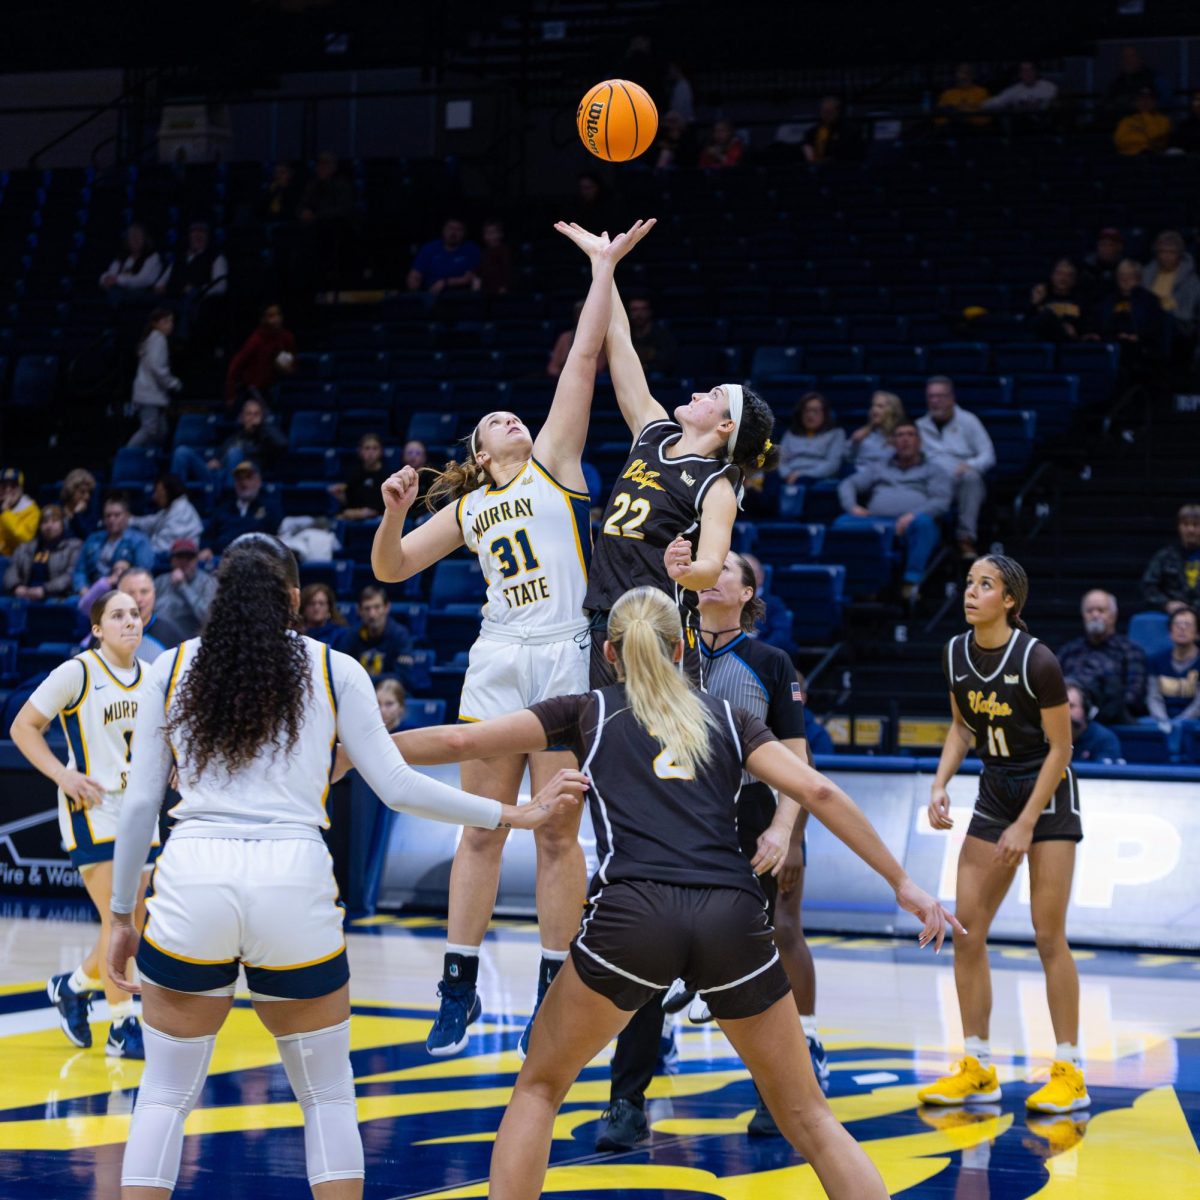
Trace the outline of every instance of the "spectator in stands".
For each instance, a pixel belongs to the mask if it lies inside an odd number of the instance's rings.
[[[263,491],[263,481],[259,468],[254,462],[247,460],[235,465],[232,472],[234,495],[218,505],[209,523],[205,539],[205,549],[201,557],[206,559],[223,552],[236,537],[249,532],[276,533],[283,519],[282,509],[279,500]]]
[[[1161,549],[1153,556],[1140,581],[1145,602],[1170,614],[1182,608],[1200,609],[1200,504],[1186,504],[1179,509],[1177,516],[1178,541]]]
[[[1172,315],[1180,335],[1189,340],[1194,338],[1200,313],[1200,279],[1197,275],[1193,258],[1186,250],[1183,237],[1176,231],[1170,230],[1159,234],[1153,245],[1154,261],[1149,264],[1144,273],[1144,283],[1157,297],[1164,311]]]
[[[489,296],[507,294],[512,288],[513,264],[512,251],[506,240],[505,228],[500,220],[494,218],[485,221],[482,228],[482,253],[474,287]]]
[[[1099,231],[1095,249],[1086,255],[1079,276],[1080,287],[1094,302],[1106,295],[1116,286],[1116,272],[1124,252],[1124,239],[1119,229],[1107,226]]]
[[[140,567],[130,567],[120,575],[117,586],[119,590],[132,597],[137,602],[143,625],[143,639],[138,655],[152,662],[164,649],[171,649],[179,645],[183,638],[182,632],[156,611],[156,591],[153,576],[148,569]]]
[[[846,515],[838,518],[836,524],[843,526],[860,524],[864,520],[893,522],[897,537],[905,544],[905,561],[901,594],[906,603],[914,601],[927,564],[940,539],[939,519],[949,510],[953,492],[951,477],[941,465],[923,453],[919,428],[911,422],[902,422],[893,433],[894,454],[887,462],[861,468],[839,484],[838,495]]]
[[[293,164],[285,161],[278,161],[274,166],[271,180],[266,187],[259,202],[258,215],[262,223],[269,225],[292,221],[297,218],[300,196],[300,189]]]
[[[1065,675],[1075,679],[1086,688],[1096,707],[1096,717],[1106,724],[1125,724],[1133,720],[1133,714],[1144,707],[1146,683],[1146,657],[1141,647],[1116,631],[1118,608],[1115,595],[1099,589],[1093,589],[1084,595],[1081,608],[1085,634],[1061,647],[1058,657]]]
[[[76,468],[69,471],[63,482],[60,499],[66,525],[67,536],[75,537],[81,542],[95,530],[97,522],[92,508],[97,484],[94,476],[85,469]]]
[[[1158,81],[1155,71],[1145,63],[1136,47],[1129,45],[1122,47],[1119,72],[1109,85],[1107,92],[1108,105],[1113,112],[1119,115],[1129,114],[1137,110],[1139,98],[1146,92],[1157,98]]]
[[[294,374],[296,346],[294,334],[284,327],[283,311],[278,304],[271,304],[263,309],[259,324],[230,361],[225,383],[225,405],[231,411],[239,398],[252,393],[262,396],[269,394],[281,380]]]
[[[1138,348],[1143,358],[1157,358],[1164,343],[1165,316],[1155,296],[1142,285],[1143,269],[1139,262],[1124,258],[1116,269],[1114,289],[1101,300],[1095,311],[1092,336],[1108,342],[1125,343],[1124,349]]]
[[[143,531],[150,539],[155,555],[168,555],[179,538],[197,540],[202,536],[203,522],[190,500],[182,483],[176,475],[164,474],[155,483],[153,499],[157,512],[131,518],[130,527]]]
[[[249,459],[271,467],[282,460],[288,449],[287,438],[270,419],[265,402],[250,395],[242,404],[238,417],[238,426],[219,448],[215,456],[206,460],[200,452],[189,446],[177,446],[172,455],[171,472],[185,482],[193,477],[204,482],[225,482],[226,476],[239,463]]]
[[[983,111],[1027,113],[1045,111],[1056,103],[1059,89],[1056,84],[1040,77],[1036,66],[1031,60],[1019,63],[1017,80],[1014,84],[984,102],[982,106]]]
[[[334,152],[326,150],[320,153],[316,161],[314,177],[309,181],[302,191],[299,204],[299,219],[307,225],[342,222],[352,219],[355,211],[354,191],[352,182],[340,172],[338,157]]]
[[[66,534],[63,510],[57,505],[47,505],[41,512],[37,535],[15,548],[4,575],[4,589],[6,593],[22,599],[39,601],[51,597],[64,597],[72,592],[72,574],[81,549],[81,541]]]
[[[331,485],[329,489],[343,507],[339,518],[352,521],[371,519],[381,516],[383,509],[381,486],[389,473],[383,464],[384,446],[381,437],[375,433],[365,433],[359,440],[357,450],[359,460],[344,482]]]
[[[565,364],[574,340],[576,328],[585,303],[581,300],[575,303],[573,307],[574,322],[571,328],[563,330],[557,337],[547,362],[546,375],[557,380]],[[597,375],[607,372],[607,362],[603,346],[597,357]]]
[[[132,406],[140,424],[127,443],[131,447],[158,447],[166,443],[168,432],[167,412],[172,395],[182,389],[182,382],[171,371],[169,341],[175,326],[175,315],[167,308],[156,308],[150,312],[138,349],[138,367],[133,386]]]
[[[699,149],[687,118],[678,111],[668,110],[663,117],[653,149],[655,170],[667,171],[677,167],[687,167],[698,159]]]
[[[436,296],[447,289],[469,289],[476,286],[482,256],[478,244],[467,240],[465,223],[457,217],[450,217],[444,222],[441,237],[427,243],[418,251],[407,277],[407,288],[411,291],[424,291]]]
[[[756,595],[765,605],[764,613],[757,623],[757,635],[765,642],[782,650],[794,659],[800,650],[793,637],[793,615],[782,600],[767,589],[765,572],[762,564],[756,556],[747,553],[740,555],[754,572],[756,583]]]
[[[893,453],[892,436],[897,426],[909,420],[900,397],[894,393],[880,390],[873,393],[866,423],[851,433],[845,447],[845,458],[847,462],[857,468],[880,463],[889,459]]]
[[[176,628],[184,640],[199,635],[216,593],[218,584],[215,573],[200,570],[198,542],[191,537],[183,537],[174,541],[170,548],[170,571],[157,576],[154,581],[157,599],[155,607],[158,614]]]
[[[300,603],[300,614],[304,634],[331,646],[347,625],[332,587],[325,583],[312,583],[302,589]]]
[[[376,696],[381,718],[389,734],[398,731],[404,723],[407,709],[407,693],[403,685],[396,679],[388,678],[379,681],[376,687]]]
[[[943,126],[948,125],[955,129],[970,128],[983,128],[990,124],[990,118],[980,113],[984,103],[989,97],[991,92],[976,81],[971,63],[963,62],[956,67],[954,84],[942,92],[937,99],[936,107],[940,115],[935,118],[935,124]]]
[[[333,648],[351,655],[374,677],[396,674],[405,680],[411,663],[412,639],[407,629],[391,618],[388,597],[384,588],[370,584],[360,592],[358,607],[359,625],[342,631],[335,640]]]
[[[1177,152],[1188,154],[1200,154],[1200,91],[1194,91],[1191,95],[1187,115],[1175,125],[1171,140],[1171,149]]]
[[[1055,263],[1048,282],[1035,284],[1030,295],[1029,327],[1034,336],[1040,340],[1060,342],[1077,340],[1087,331],[1086,316],[1086,299],[1078,285],[1078,271],[1071,259],[1063,258]]]
[[[833,412],[824,396],[817,391],[803,395],[794,408],[790,426],[783,436],[780,447],[779,474],[786,484],[792,484],[831,478],[839,473],[845,452],[846,435],[836,424]]]
[[[742,162],[745,154],[745,147],[741,138],[737,136],[732,120],[723,118],[715,121],[710,135],[698,159],[698,165],[701,169],[716,170],[738,167]]]
[[[40,507],[25,491],[25,477],[20,469],[10,467],[0,470],[0,555],[10,555],[21,545],[30,541],[37,535],[40,518]]]
[[[152,295],[152,290],[162,273],[163,263],[143,225],[134,222],[124,232],[121,250],[98,281],[112,304],[148,302]]]
[[[196,220],[189,225],[185,250],[167,268],[154,287],[156,292],[194,312],[199,304],[226,293],[228,284],[228,263],[225,257],[213,243],[208,222]]]
[[[656,323],[650,300],[645,296],[634,296],[629,299],[628,310],[632,345],[646,374],[668,375],[676,371],[678,350],[674,337],[667,329]]]
[[[667,63],[666,78],[668,92],[664,109],[668,114],[673,112],[679,115],[685,123],[689,124],[695,120],[694,94],[692,85],[687,77],[683,66],[677,59]]]
[[[1172,125],[1170,118],[1158,109],[1158,99],[1152,88],[1143,88],[1138,94],[1135,101],[1135,111],[1121,119],[1114,133],[1114,144],[1119,155],[1134,156],[1148,153],[1163,154],[1168,148]]]
[[[1066,686],[1072,730],[1073,750],[1073,760],[1106,763],[1118,763],[1123,761],[1122,752],[1119,739],[1113,731],[1091,719],[1094,708],[1085,688],[1073,680],[1066,680]]]
[[[114,589],[121,573],[132,565],[148,569],[153,566],[154,554],[149,538],[139,530],[130,528],[131,514],[129,498],[123,491],[114,491],[105,496],[102,512],[102,529],[95,531],[84,540],[73,574],[73,582],[76,593],[83,594],[94,584],[103,579]]]
[[[862,158],[863,144],[857,129],[844,119],[842,100],[835,96],[826,96],[820,102],[817,122],[804,134],[802,145],[804,157],[811,165],[830,161],[847,161]]]
[[[945,376],[933,376],[926,383],[927,412],[916,422],[926,452],[932,460],[940,464],[951,479],[957,514],[956,538],[961,557],[973,558],[977,555],[978,519],[986,493],[985,475],[995,464],[995,453],[991,439],[979,418],[956,405],[953,381]]]
[[[1172,646],[1151,656],[1148,661],[1146,707],[1149,714],[1148,720],[1156,724],[1168,738],[1168,749],[1173,757],[1180,753],[1184,728],[1187,723],[1200,721],[1200,647],[1197,643],[1197,613],[1189,608],[1178,608],[1169,618],[1168,631]]]

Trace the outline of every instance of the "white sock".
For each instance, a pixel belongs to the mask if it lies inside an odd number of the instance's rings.
[[[472,946],[447,943],[444,952],[447,954],[457,954],[466,957],[473,957],[478,958],[480,954],[480,945]]]
[[[1069,1063],[1077,1069],[1082,1069],[1082,1060],[1078,1045],[1074,1043],[1057,1043],[1055,1051],[1055,1060]]]
[[[541,958],[549,960],[562,962],[566,960],[569,954],[569,950],[550,950],[541,945],[540,950]]]
[[[818,1028],[815,1015],[811,1014],[801,1014],[800,1017],[801,1024],[806,1037],[819,1040]]]
[[[990,1041],[987,1039],[971,1036],[965,1038],[965,1051],[966,1055],[974,1057],[984,1069],[992,1066],[991,1058]]]
[[[134,1014],[134,1006],[132,998],[114,1004],[110,1003],[109,1007],[110,1011],[110,1018],[113,1025],[118,1025],[126,1019]]]
[[[87,975],[81,964],[73,972],[68,981],[68,985],[73,992],[80,994],[100,989],[102,985],[101,979]]]

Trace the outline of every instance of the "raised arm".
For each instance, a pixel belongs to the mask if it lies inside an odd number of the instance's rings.
[[[621,413],[634,437],[650,422],[665,419],[668,415],[664,407],[651,395],[641,363],[634,349],[627,315],[614,281],[612,295],[612,307],[606,343],[606,350],[610,373]]]
[[[758,778],[779,791],[781,809],[786,798],[793,797],[866,863],[886,880],[895,892],[899,906],[919,917],[924,926],[919,942],[922,946],[933,940],[939,950],[948,920],[959,933],[966,932],[954,917],[910,879],[866,817],[850,797],[833,783],[775,740],[758,746],[746,760],[747,769]]]
[[[667,571],[671,578],[685,588],[697,592],[716,583],[730,549],[733,529],[737,514],[737,501],[731,484],[726,479],[720,479],[712,485],[701,506],[702,520],[700,537],[693,560],[691,544],[682,536],[677,537],[667,548],[664,555]]]
[[[580,465],[586,439],[594,388],[598,357],[603,348],[611,314],[614,272],[617,262],[635,246],[656,223],[652,219],[646,222],[638,221],[626,232],[609,241],[606,236],[597,237],[572,224],[559,222],[554,227],[587,253],[592,265],[592,281],[567,359],[560,373],[550,412],[534,444],[534,456],[564,484],[586,491]]]
[[[457,504],[448,504],[429,520],[406,535],[403,531],[408,514],[417,497],[420,477],[414,468],[406,466],[383,482],[382,493],[385,511],[374,537],[371,554],[371,565],[376,578],[383,582],[401,582],[419,573],[448,555],[464,544],[461,528],[457,519]]]

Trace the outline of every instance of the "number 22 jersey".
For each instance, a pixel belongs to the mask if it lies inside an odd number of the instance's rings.
[[[627,590],[642,586],[652,586],[673,597],[682,608],[695,607],[696,595],[678,587],[666,571],[663,553],[676,536],[685,536],[695,548],[699,538],[702,504],[712,486],[724,476],[740,496],[741,471],[723,459],[691,455],[670,458],[664,452],[683,435],[679,423],[666,419],[650,422],[639,432],[607,504],[595,552],[585,606],[592,611],[608,611]]]

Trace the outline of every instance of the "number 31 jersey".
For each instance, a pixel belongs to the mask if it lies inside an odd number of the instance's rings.
[[[740,497],[741,470],[722,459],[700,456],[667,457],[665,450],[682,436],[680,424],[669,419],[648,423],[637,436],[605,509],[585,606],[592,610],[609,611],[624,592],[640,586],[651,586],[666,593],[686,610],[695,607],[696,595],[678,588],[667,572],[664,561],[665,548],[680,534],[690,541],[694,550],[699,539],[702,505],[710,489],[719,478],[726,477]]]
[[[533,458],[516,477],[503,487],[484,486],[459,499],[455,512],[466,546],[478,556],[488,589],[483,614],[485,621],[515,629],[525,626],[543,635],[559,628],[576,632],[584,623],[583,610],[591,552],[590,497],[562,486]]]

